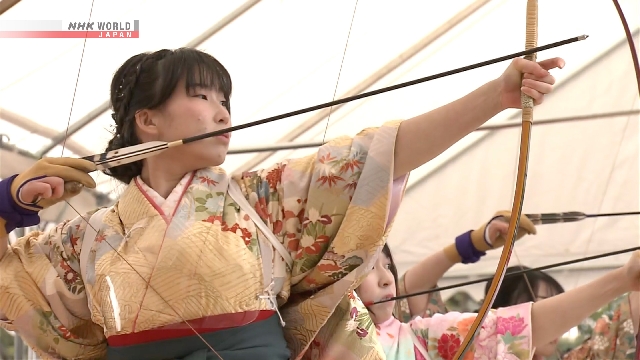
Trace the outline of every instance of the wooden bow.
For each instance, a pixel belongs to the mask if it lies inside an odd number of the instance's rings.
[[[521,102],[522,106],[522,125],[518,166],[515,191],[508,232],[509,236],[503,248],[497,269],[482,305],[467,334],[453,359],[461,359],[469,348],[494,301],[499,287],[504,277],[512,252],[522,211],[522,206],[524,200],[531,132],[532,127],[534,102],[532,98],[522,92]],[[535,48],[537,44],[538,12],[538,0],[528,0],[526,14],[526,34],[525,49]],[[536,61],[536,53],[525,56],[525,60]]]
[[[492,305],[498,288],[504,276],[505,271],[509,261],[522,208],[526,178],[529,148],[529,140],[532,124],[532,110],[533,102],[530,98],[527,102],[531,107],[526,106],[523,98],[523,118],[521,140],[521,146],[517,180],[512,213],[517,215],[512,216],[509,226],[509,232],[510,236],[503,249],[498,269],[493,279],[488,297],[485,301],[478,316],[474,322],[468,335],[455,358],[459,359],[464,353],[484,319],[488,310]],[[537,1],[529,0],[527,22],[527,50],[536,47],[537,13]],[[640,90],[640,78],[635,51],[633,51],[634,59],[636,66],[636,73],[638,76],[638,84]],[[342,103],[374,94],[366,93],[348,100],[346,99],[338,100]],[[629,31],[627,36],[630,42],[630,45],[633,49],[633,41]],[[534,16],[529,15],[531,4],[535,5],[535,12],[531,12]],[[323,107],[337,104],[337,102],[332,102],[333,104],[330,103],[319,105]],[[314,109],[309,108],[304,112],[316,110],[320,107],[314,107]],[[103,166],[115,165],[104,161]],[[295,115],[290,113],[280,118],[282,118]],[[529,58],[535,60],[535,54]],[[277,120],[272,118],[267,120],[272,121]],[[616,0],[613,2],[619,7]],[[414,81],[411,85],[418,83]],[[534,31],[530,33],[530,28]],[[529,41],[531,36],[533,41]],[[195,334],[199,334],[194,330]]]
[[[512,214],[508,231],[509,237],[504,245],[498,266],[489,289],[477,316],[454,358],[458,360],[465,354],[484,320],[488,311],[492,306],[499,287],[504,277],[513,248],[524,199],[528,158],[533,115],[533,103],[532,99],[523,94],[522,99],[522,126],[518,169]],[[536,46],[537,40],[538,5],[536,0],[528,0],[526,18],[526,37],[525,48],[529,49]],[[623,26],[629,46],[634,64],[638,89],[640,96],[640,64],[631,32],[618,0],[613,1]],[[535,61],[536,55],[530,55],[524,58]]]

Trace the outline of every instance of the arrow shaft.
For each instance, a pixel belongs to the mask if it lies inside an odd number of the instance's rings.
[[[618,255],[638,250],[640,250],[640,247],[634,247],[625,249],[591,256],[567,261],[547,265],[530,269],[517,271],[509,274],[505,274],[505,277],[510,277],[524,274],[536,271],[542,271],[583,262],[594,260],[606,257]],[[458,283],[446,286],[438,287],[429,290],[403,295],[375,302],[364,304],[367,306],[378,304],[390,301],[394,301],[421,295],[429,294],[441,291],[454,289],[460,287],[491,281],[494,277],[484,277],[479,279]]]
[[[563,223],[580,221],[589,218],[606,217],[623,216],[640,215],[640,211],[606,213],[592,214],[586,214],[582,212],[572,211],[568,212],[551,213],[529,214],[524,215],[536,225],[548,224]]]
[[[198,135],[169,143],[167,143],[168,147],[186,144],[197,141],[248,128],[264,124],[318,110],[350,102],[356,100],[380,94],[437,79],[486,66],[523,56],[558,47],[586,39],[587,35],[583,35],[571,38],[492,59],[417,79],[390,86],[344,98],[274,116],[244,124],[234,126],[224,129]],[[154,151],[142,148],[133,152],[127,151],[127,148],[120,149],[120,152],[126,152],[128,154],[114,154],[110,156],[113,152],[92,155],[82,158],[98,164],[100,170],[141,160],[157,153],[157,145],[153,145]]]

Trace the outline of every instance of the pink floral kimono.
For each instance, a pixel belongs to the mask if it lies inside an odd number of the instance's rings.
[[[446,314],[436,314],[429,318],[417,317],[406,324],[393,317],[381,324],[376,325],[376,332],[388,360],[448,360],[453,358],[462,341],[467,335],[476,314],[467,313],[450,312]],[[532,354],[531,317],[531,302],[490,312],[477,335],[472,349],[465,354],[464,359],[502,359],[521,360],[530,359]]]

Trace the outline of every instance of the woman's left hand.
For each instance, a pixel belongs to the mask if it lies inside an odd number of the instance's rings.
[[[521,108],[521,93],[524,93],[533,98],[535,106],[541,104],[544,100],[545,95],[551,93],[556,80],[550,73],[549,70],[556,68],[562,69],[565,65],[565,61],[561,58],[553,58],[537,62],[526,60],[522,58],[516,58],[499,78],[501,103],[503,108]]]
[[[494,249],[504,246],[508,235],[509,222],[511,218],[511,213],[507,211],[500,211],[495,214],[493,219],[486,225],[482,228],[482,232],[487,238],[483,240],[490,242],[492,247],[482,248],[482,251],[486,251],[492,248]],[[533,222],[522,213],[518,226],[517,234],[515,239],[516,241],[527,235],[535,235],[537,230]],[[478,243],[483,244],[477,240],[474,244]]]

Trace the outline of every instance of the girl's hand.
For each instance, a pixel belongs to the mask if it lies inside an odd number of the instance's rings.
[[[472,232],[471,236],[474,247],[478,250],[483,251],[503,247],[508,237],[509,222],[511,218],[511,214],[510,211],[497,211],[489,223]],[[524,215],[521,216],[518,226],[516,241],[522,238],[526,235],[535,235],[537,231],[533,222]]]
[[[49,199],[54,200],[61,199],[65,192],[65,183],[63,179],[58,177],[45,177],[40,179],[31,181],[25,184],[21,189],[18,195],[21,201],[25,203],[35,203],[41,200]]]
[[[489,223],[487,227],[487,236],[489,241],[493,244],[494,248],[503,246],[508,233],[509,223],[504,221],[500,219],[496,219]],[[500,238],[504,239],[500,244],[498,240]]]
[[[87,160],[70,158],[45,158],[39,160],[31,167],[15,177],[11,185],[10,194],[14,199],[18,206],[28,210],[37,211],[47,208],[59,202],[77,195],[82,191],[83,187],[96,188],[96,183],[88,173],[97,169],[95,164]]]
[[[539,106],[544,100],[544,96],[552,92],[556,79],[547,71],[556,68],[562,69],[565,65],[565,61],[560,58],[554,58],[541,61],[536,63],[522,58],[515,58],[499,79],[501,102],[503,108],[521,108],[521,93],[528,95],[534,99],[534,104]]]

